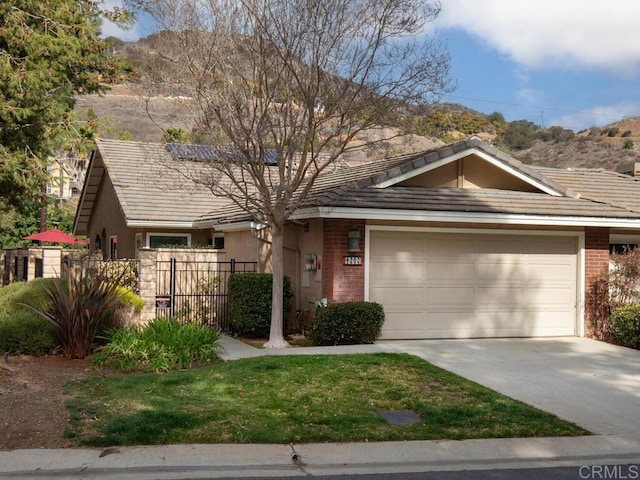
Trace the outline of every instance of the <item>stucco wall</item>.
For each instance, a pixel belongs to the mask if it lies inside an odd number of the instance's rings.
[[[104,175],[101,182],[94,207],[92,215],[88,223],[87,233],[90,240],[90,249],[94,252],[96,245],[96,236],[99,236],[101,240],[101,250],[104,258],[109,259],[109,239],[113,236],[117,236],[117,255],[119,259],[130,258],[135,258],[135,238],[134,234],[127,226],[112,184],[107,175]]]

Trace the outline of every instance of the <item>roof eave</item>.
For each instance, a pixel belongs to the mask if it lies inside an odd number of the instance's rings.
[[[311,218],[338,218],[353,219],[437,222],[448,223],[462,223],[545,226],[580,227],[600,227],[640,229],[640,218],[592,217],[518,214],[438,211],[383,209],[366,209],[343,207],[313,207],[298,210],[289,218],[293,220],[299,220]]]

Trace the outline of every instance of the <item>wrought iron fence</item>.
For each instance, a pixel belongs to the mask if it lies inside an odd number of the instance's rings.
[[[233,273],[255,273],[257,269],[257,262],[239,262],[232,259],[226,262],[204,261],[184,261],[173,258],[169,260],[157,262],[157,278],[156,313],[158,317],[174,317],[184,322],[196,322],[224,331],[230,331],[227,297],[227,283],[229,276]]]

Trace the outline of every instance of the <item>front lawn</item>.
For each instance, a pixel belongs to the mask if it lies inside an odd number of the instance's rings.
[[[583,435],[587,432],[552,415],[533,408],[406,354],[370,354],[366,355],[305,356],[279,356],[255,358],[216,364],[208,368],[165,374],[126,375],[73,381],[67,387],[72,420],[68,435],[77,439],[79,444],[96,446],[186,443],[274,443],[345,442]],[[421,416],[421,422],[410,426],[391,426],[378,413],[393,410],[412,410]]]

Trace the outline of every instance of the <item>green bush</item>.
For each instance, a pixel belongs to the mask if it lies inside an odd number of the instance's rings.
[[[625,346],[640,349],[640,304],[630,304],[613,310],[610,318],[611,326],[611,333],[614,340]]]
[[[255,337],[264,337],[269,335],[271,321],[272,293],[272,275],[259,273],[230,274],[228,285],[229,319],[234,332],[240,335]],[[291,308],[293,293],[289,277],[283,276],[283,322]]]
[[[372,343],[379,338],[385,317],[382,305],[372,302],[348,302],[332,304],[317,309],[315,318],[308,333],[308,337],[314,345],[327,345],[350,344]]]
[[[12,354],[46,355],[51,354],[58,344],[53,327],[47,322],[29,309],[24,307],[23,303],[39,309],[49,308],[50,302],[45,290],[46,287],[52,287],[54,283],[53,279],[37,279],[29,282],[17,282],[0,288],[0,353],[8,352]]]
[[[132,371],[136,370],[162,372],[191,368],[194,362],[199,361],[211,362],[217,358],[216,352],[221,348],[219,332],[208,327],[191,323],[182,323],[176,319],[156,319],[143,326],[134,326],[123,329],[115,329],[108,332],[106,345],[98,348],[92,359],[92,364],[98,368],[107,367],[122,371]]]
[[[631,150],[634,149],[634,141],[629,139],[624,142],[623,149],[627,149]]]

